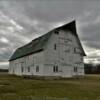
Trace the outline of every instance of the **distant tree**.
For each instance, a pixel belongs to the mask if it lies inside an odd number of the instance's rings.
[[[92,66],[94,66],[90,63],[86,63],[88,64],[84,64],[85,72],[87,74],[93,73],[92,72]]]
[[[97,73],[100,74],[100,64],[98,64],[97,67]]]
[[[86,64],[88,63],[84,64],[85,72],[87,74],[100,74],[100,64],[97,64],[95,65],[91,63]]]
[[[8,72],[8,69],[0,69],[0,72]]]

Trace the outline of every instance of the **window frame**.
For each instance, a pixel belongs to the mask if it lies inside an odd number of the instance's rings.
[[[53,72],[59,72],[58,69],[58,65],[54,65],[53,68]]]
[[[30,67],[29,68],[28,66],[27,71],[30,72]]]
[[[81,51],[79,47],[74,47],[74,53],[79,54],[81,54]]]
[[[36,72],[39,72],[39,65],[37,65],[36,68]]]
[[[54,33],[58,35],[59,33],[58,29],[57,31],[56,29]]]
[[[22,65],[21,67],[21,71],[23,74],[24,70],[24,67]]]
[[[55,42],[54,46],[54,50],[57,50],[57,44]]]
[[[78,67],[74,67],[74,72],[78,72]]]

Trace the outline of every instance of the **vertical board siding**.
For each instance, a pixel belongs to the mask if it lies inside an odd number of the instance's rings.
[[[9,72],[10,74],[23,75],[32,75],[49,76],[58,76],[67,77],[71,77],[75,75],[84,75],[84,68],[83,59],[83,55],[79,54],[82,52],[78,42],[77,39],[78,38],[69,31],[67,30],[59,30],[59,33],[57,34],[53,33],[47,42],[44,48],[44,51],[23,57],[12,61],[10,61],[10,65]],[[53,67],[55,66],[58,66],[58,71],[56,72],[53,71]],[[39,72],[36,72],[36,66],[39,66]],[[74,67],[77,67],[77,72],[74,71]],[[28,73],[28,67],[30,67],[30,71]],[[23,68],[23,73],[22,70],[22,66]],[[56,44],[56,49],[55,47]]]

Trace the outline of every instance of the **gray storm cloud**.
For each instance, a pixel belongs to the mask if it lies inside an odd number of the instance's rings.
[[[99,61],[100,57],[99,59],[100,50],[99,52],[100,42],[100,6],[100,2],[95,0],[96,1],[90,0],[83,0],[85,1],[79,0],[55,0],[51,1],[45,0],[13,0],[1,0],[0,3],[0,67],[6,67],[4,66],[8,65],[8,60],[11,55],[14,51],[15,49],[27,43],[36,37],[37,37],[49,31],[55,27],[66,23],[72,20],[72,19],[76,19],[77,21],[77,31],[80,38],[82,42],[84,48],[88,56],[86,59],[87,62],[90,59]]]

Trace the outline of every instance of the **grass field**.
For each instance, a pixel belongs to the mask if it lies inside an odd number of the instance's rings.
[[[1,74],[0,77],[0,100],[32,100],[28,98],[24,98],[27,96],[43,96],[58,97],[63,98],[61,97],[65,97],[69,98],[66,100],[100,100],[100,75],[89,75],[84,77],[86,78],[82,79],[70,79],[54,80],[39,80],[29,79],[25,79],[20,77],[12,76],[5,74]],[[23,98],[20,97],[22,96]]]

